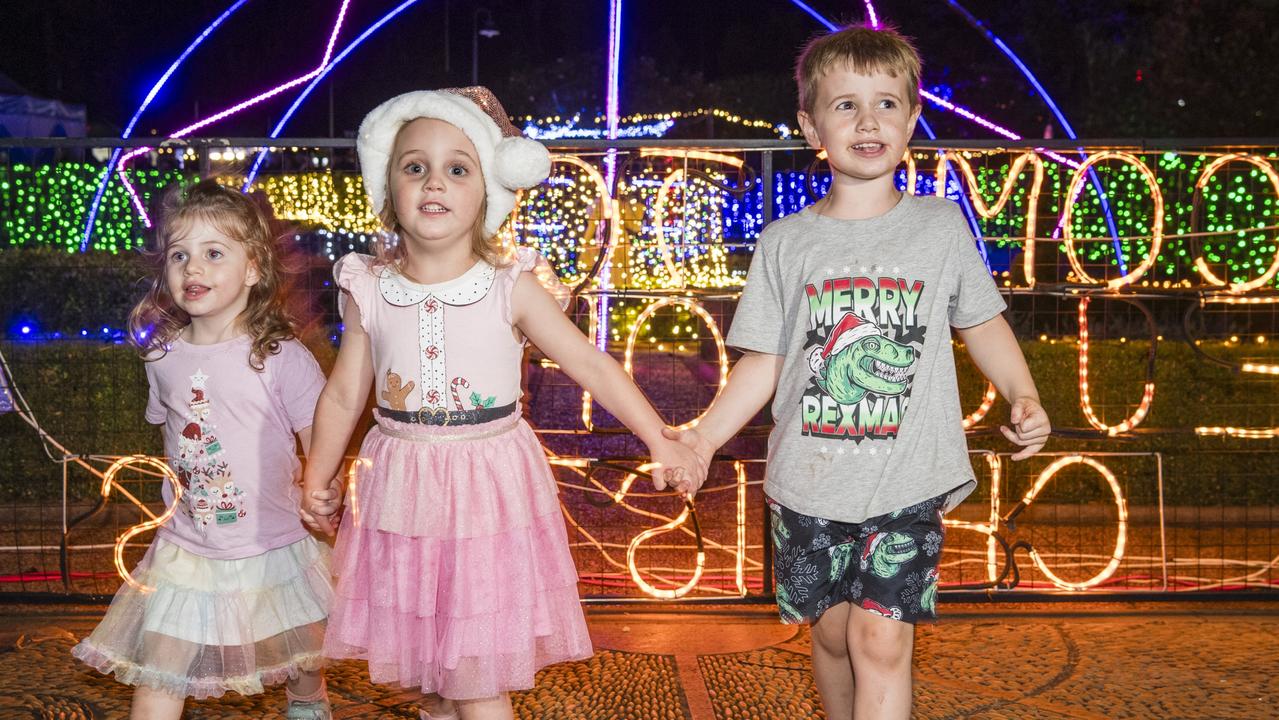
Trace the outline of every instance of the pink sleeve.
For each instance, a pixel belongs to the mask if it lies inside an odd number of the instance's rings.
[[[369,331],[368,311],[371,309],[369,303],[375,288],[375,278],[372,268],[373,256],[357,253],[349,253],[337,261],[334,266],[334,277],[339,289],[338,304],[339,316],[345,318],[346,301],[353,299],[359,308],[361,315],[361,325],[365,331]]]
[[[275,357],[276,365],[273,369],[278,397],[289,420],[293,432],[298,432],[312,425],[317,400],[324,387],[326,379],[318,363],[308,349],[300,341],[292,340],[282,344],[280,353]]]
[[[508,324],[512,322],[512,297],[514,286],[523,272],[531,272],[538,281],[556,300],[562,309],[567,309],[572,296],[572,290],[560,280],[547,260],[533,248],[519,247],[515,251],[515,256],[511,265],[501,269],[498,281],[503,294],[503,317]]]
[[[148,382],[148,398],[145,413],[145,419],[152,424],[164,424],[167,417],[167,412],[160,399],[156,375],[153,367],[153,363],[147,362],[144,367]]]

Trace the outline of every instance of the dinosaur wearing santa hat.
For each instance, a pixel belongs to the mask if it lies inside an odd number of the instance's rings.
[[[848,311],[830,332],[824,345],[809,353],[809,364],[821,389],[840,404],[855,404],[869,393],[885,396],[902,394],[906,388],[909,370],[915,359],[915,350],[909,346],[887,338],[876,324]]]

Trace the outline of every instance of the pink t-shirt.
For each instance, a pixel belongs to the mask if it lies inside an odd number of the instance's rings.
[[[250,340],[243,336],[213,345],[194,345],[178,339],[169,353],[145,366],[150,387],[145,419],[152,424],[163,424],[166,454],[184,489],[179,511],[158,531],[160,536],[202,557],[227,560],[249,557],[296,542],[308,534],[298,515],[300,490],[295,484],[301,466],[296,454],[295,433],[310,427],[325,377],[311,353],[296,339],[281,343],[279,353],[268,356],[261,374],[249,365]],[[162,493],[166,504],[172,503],[173,494],[167,482]]]

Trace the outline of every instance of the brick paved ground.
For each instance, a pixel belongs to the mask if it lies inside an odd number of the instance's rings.
[[[1279,604],[1273,603],[1181,603],[943,605],[944,622],[918,630],[916,714],[918,718],[1274,718],[1279,697]],[[540,673],[538,689],[514,696],[518,718],[678,718],[687,720],[822,717],[807,663],[808,633],[778,625],[769,608],[611,606],[588,609],[598,652],[590,661],[558,665]],[[111,718],[127,716],[128,689],[73,662],[69,647],[92,628],[103,607],[0,606],[0,718]],[[415,693],[370,685],[360,664],[343,662],[329,670],[336,717],[416,718]],[[190,718],[280,718],[282,691],[252,698],[234,696],[188,705]]]

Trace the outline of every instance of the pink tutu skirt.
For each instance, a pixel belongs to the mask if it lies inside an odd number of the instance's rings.
[[[382,418],[363,442],[357,488],[347,500],[347,517],[339,532],[333,560],[337,583],[324,645],[327,657],[365,659],[373,682],[397,684],[454,699],[477,699],[533,687],[536,670],[552,663],[589,658],[592,650],[577,590],[577,580],[553,478],[543,450],[530,427],[517,414],[485,424],[442,427],[398,422]]]

